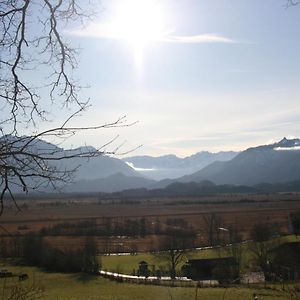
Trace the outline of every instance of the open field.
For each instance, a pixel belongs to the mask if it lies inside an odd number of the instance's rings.
[[[204,218],[214,214],[222,218],[222,227],[231,227],[237,229],[239,234],[245,239],[249,238],[249,233],[253,225],[259,222],[276,223],[279,231],[283,233],[288,233],[288,217],[290,212],[300,209],[300,195],[296,193],[288,193],[286,194],[271,194],[255,195],[241,194],[180,198],[170,199],[166,198],[158,199],[126,199],[100,200],[96,197],[84,198],[67,198],[61,199],[57,198],[49,199],[20,200],[19,204],[23,211],[17,213],[13,204],[6,205],[4,214],[1,218],[0,236],[22,235],[32,231],[36,232],[42,229],[66,222],[75,223],[86,221],[92,221],[98,224],[103,224],[107,219],[120,223],[127,219],[137,219],[144,218],[151,224],[158,222],[165,222],[169,219],[184,219],[195,231],[197,236],[194,247],[207,246],[207,225]],[[152,234],[141,237],[114,236],[109,238],[97,237],[98,247],[104,251],[120,252],[143,251],[154,251],[158,249],[159,243],[157,236]],[[84,237],[79,234],[59,235],[51,235],[46,238],[56,247],[74,248],[82,245]],[[223,238],[226,239],[226,232],[222,232]]]
[[[19,202],[23,210],[17,214],[13,207],[7,209],[1,219],[1,231],[2,239],[23,235],[31,231],[36,231],[66,222],[75,223],[92,220],[99,224],[108,218],[115,221],[122,222],[126,219],[138,219],[143,217],[151,224],[159,219],[162,223],[170,219],[183,219],[194,228],[197,234],[196,246],[205,246],[205,217],[215,214],[221,217],[223,227],[235,226],[243,237],[247,238],[254,223],[262,222],[277,223],[280,230],[284,233],[288,233],[288,216],[290,212],[300,209],[300,194],[277,194],[275,195],[225,195],[218,197],[209,197],[178,199],[161,199],[141,200],[136,203],[128,202],[100,203],[97,198],[81,199],[55,199],[24,201]],[[295,285],[300,288],[298,284],[285,285],[285,291],[280,284],[275,285],[246,287],[240,286],[225,288],[199,288],[196,296],[196,287],[176,287],[154,286],[139,284],[117,283],[104,278],[78,274],[49,273],[36,268],[23,266],[14,266],[3,260],[0,267],[7,269],[15,274],[24,272],[29,274],[29,280],[19,282],[17,277],[4,279],[0,277],[0,283],[2,299],[7,299],[11,287],[15,285],[26,287],[35,284],[44,289],[43,299],[84,299],[121,300],[154,300],[233,299],[252,299],[253,292],[257,293],[260,299],[298,299],[293,297],[290,291]],[[137,255],[117,256],[101,256],[102,268],[106,270],[120,272],[129,274],[138,268],[138,263],[142,260],[148,261],[149,268],[167,268],[166,261],[161,258],[162,254],[138,253]],[[143,237],[114,236],[106,239],[109,243],[117,245],[116,249],[120,252],[130,250],[132,245],[139,251],[147,251],[154,247],[157,239],[154,234]],[[81,247],[85,237],[78,235],[45,236],[55,246],[69,248]],[[213,257],[223,255],[221,250],[204,250],[188,252],[185,256],[194,258]],[[103,244],[103,238],[97,236],[98,246]],[[290,240],[290,236],[280,238]],[[248,258],[243,263],[246,267]]]
[[[8,269],[15,274],[23,272],[29,274],[29,279],[25,281],[19,282],[17,277],[8,278],[6,279],[0,278],[0,287],[2,299],[7,299],[10,292],[10,288],[15,285],[25,288],[33,284],[43,289],[42,298],[52,300],[61,300],[65,299],[72,300],[78,299],[103,300],[186,300],[202,299],[213,300],[225,299],[238,300],[238,299],[251,300],[253,292],[257,293],[260,299],[268,300],[275,299],[281,300],[286,299],[298,299],[291,297],[290,290],[295,287],[299,288],[299,284],[286,285],[283,291],[281,285],[268,285],[266,289],[262,286],[257,286],[249,288],[245,287],[215,288],[199,288],[196,296],[196,288],[170,287],[154,286],[139,284],[129,284],[113,282],[97,276],[93,276],[78,274],[65,274],[44,272],[36,268],[30,267],[18,267],[2,262],[0,267]]]

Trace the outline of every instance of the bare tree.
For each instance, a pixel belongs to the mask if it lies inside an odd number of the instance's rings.
[[[251,237],[253,241],[250,245],[250,250],[253,254],[257,264],[261,269],[267,280],[270,276],[270,265],[273,259],[272,250],[280,245],[280,239],[273,238],[276,236],[276,224],[258,223],[252,227],[251,233]]]
[[[296,0],[287,0],[286,5],[287,8],[292,6],[296,6],[296,5],[300,4],[300,1]]]
[[[175,279],[177,274],[176,269],[179,264],[184,260],[185,254],[185,250],[179,248],[173,245],[171,245],[169,250],[167,250],[166,256],[168,260],[169,268],[170,275],[171,279]]]
[[[1,51],[0,66],[1,70],[0,95],[2,102],[2,110],[6,113],[5,117],[2,116],[1,125],[13,133],[17,133],[20,126],[36,124],[37,121],[46,119],[45,103],[40,103],[42,94],[54,103],[58,101],[64,105],[76,104],[81,110],[87,107],[87,101],[80,100],[79,93],[81,87],[73,77],[73,70],[77,67],[76,50],[69,46],[62,35],[62,27],[66,22],[82,20],[87,15],[79,5],[84,1],[72,0],[43,0],[39,1],[29,0],[7,0],[0,2],[0,46]],[[46,70],[47,74],[43,86],[37,79],[33,82],[32,77],[35,72]]]
[[[289,218],[289,224],[290,230],[293,234],[298,235],[300,235],[300,211],[296,211],[292,213],[290,213]]]
[[[244,254],[244,248],[242,242],[242,238],[239,233],[237,228],[239,227],[236,225],[234,226],[229,226],[227,230],[228,238],[228,243],[224,248],[226,255],[233,258],[234,262],[235,263],[228,267],[227,269],[228,275],[235,280],[239,278]]]
[[[74,71],[77,66],[77,55],[78,51],[70,46],[65,39],[62,28],[70,22],[79,23],[92,16],[93,12],[87,9],[92,6],[90,2],[79,0],[2,0],[0,4],[0,105],[1,109],[0,128],[0,215],[3,211],[3,201],[6,194],[13,198],[14,187],[18,187],[26,192],[31,188],[36,189],[42,186],[49,185],[55,186],[59,182],[65,183],[71,181],[75,169],[69,170],[52,162],[81,157],[92,157],[109,153],[115,153],[118,148],[107,151],[106,147],[112,143],[113,139],[99,149],[83,148],[79,151],[69,151],[65,152],[62,148],[50,146],[42,149],[38,149],[40,139],[49,138],[59,143],[81,130],[93,130],[131,125],[122,117],[112,122],[93,126],[71,127],[72,119],[87,109],[90,101],[81,98],[80,93],[82,87],[74,77]],[[73,111],[59,126],[42,131],[38,131],[38,124],[48,121],[48,112],[52,107],[68,108],[72,107]],[[31,133],[24,138],[24,128]],[[45,78],[38,79],[40,74],[45,74]]]
[[[194,233],[185,231],[180,229],[175,229],[167,234],[161,242],[160,248],[165,250],[160,254],[166,262],[167,261],[169,268],[170,277],[175,280],[177,273],[176,269],[181,262],[186,259],[187,250],[192,248],[194,244],[195,237],[196,237]]]
[[[220,233],[221,233],[220,229],[223,223],[222,218],[214,213],[211,213],[211,214],[203,216],[204,224],[204,232],[207,238],[207,241],[209,246],[213,246],[220,245],[221,241],[220,240]]]

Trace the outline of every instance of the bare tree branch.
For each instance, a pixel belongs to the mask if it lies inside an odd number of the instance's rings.
[[[1,72],[0,91],[0,99],[5,102],[7,114],[1,121],[11,125],[11,133],[17,133],[20,126],[24,123],[35,125],[37,121],[46,119],[46,108],[40,105],[41,91],[47,89],[51,102],[59,99],[62,105],[74,104],[82,108],[86,107],[88,100],[81,100],[78,93],[82,87],[72,77],[72,71],[77,67],[76,50],[69,46],[62,36],[62,22],[67,22],[71,20],[76,20],[88,17],[89,13],[84,13],[79,4],[80,0],[62,0],[56,1],[44,0],[38,1],[26,0],[22,1],[11,0],[7,1],[0,1],[0,66]],[[38,70],[45,65],[51,70],[50,75],[43,86],[39,88],[26,80],[33,70]]]
[[[0,0],[0,107],[1,111],[0,120],[0,216],[3,212],[5,195],[9,196],[19,210],[13,194],[17,190],[27,192],[32,189],[44,188],[49,186],[53,188],[72,181],[78,165],[69,170],[64,162],[76,158],[89,158],[119,152],[121,144],[108,152],[106,148],[113,145],[117,137],[113,138],[97,149],[86,147],[66,151],[58,146],[60,141],[64,141],[78,132],[89,130],[96,130],[131,126],[135,123],[128,123],[125,117],[121,117],[112,122],[93,126],[87,125],[76,127],[71,125],[71,121],[89,107],[89,100],[81,98],[80,93],[82,87],[73,77],[73,72],[77,67],[77,57],[78,51],[69,45],[62,33],[65,25],[70,22],[84,22],[85,18],[89,18],[95,13],[87,9],[93,7],[89,1],[77,0]],[[48,112],[53,104],[64,108],[71,106],[75,111],[60,126],[37,132],[32,131],[29,137],[22,135],[23,127],[36,129],[39,123],[47,121]],[[41,148],[40,143],[45,138],[55,140],[55,146],[50,144]],[[45,74],[45,78],[33,80],[33,74]]]
[[[66,127],[66,122],[60,127],[50,129],[36,134],[29,137],[25,136],[8,135],[4,136],[0,139],[0,174],[2,191],[0,195],[0,216],[3,212],[3,203],[5,194],[9,194],[12,200],[16,203],[12,191],[11,186],[20,187],[24,192],[28,192],[29,189],[33,190],[51,185],[54,190],[57,184],[72,182],[76,170],[78,166],[72,169],[66,169],[62,163],[59,168],[54,162],[64,161],[76,158],[90,158],[100,156],[106,154],[114,154],[119,150],[119,146],[111,151],[103,150],[108,146],[112,145],[117,137],[113,138],[98,149],[92,149],[87,147],[65,150],[49,143],[49,147],[41,148],[39,144],[44,136],[63,139],[67,138],[70,133],[74,134],[79,131],[86,130],[94,130],[127,126],[132,125],[127,123],[125,117],[122,117],[113,122],[97,126],[85,127]]]
[[[293,6],[297,6],[296,5],[300,4],[300,1],[298,0],[287,0],[286,5],[285,4],[286,8]]]

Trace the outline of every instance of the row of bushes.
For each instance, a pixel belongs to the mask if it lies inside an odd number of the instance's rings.
[[[151,222],[145,218],[133,219],[126,219],[119,222],[108,218],[103,221],[103,224],[99,224],[94,220],[88,220],[75,223],[67,222],[58,223],[50,227],[41,229],[40,234],[44,236],[66,236],[70,235],[75,236],[104,236],[102,237],[119,236],[144,237],[151,234],[160,235],[172,235],[175,228],[177,232],[182,232],[182,235],[195,235],[195,231],[193,227],[188,224],[184,219],[167,219],[165,225],[158,220]]]
[[[41,235],[30,233],[25,236],[16,238],[9,241],[1,240],[0,255],[4,257],[18,258],[20,262],[29,265],[37,266],[45,269],[49,271],[66,272],[81,272],[94,273],[98,271],[100,267],[100,263],[97,256],[97,248],[96,243],[93,237],[87,237],[83,247],[75,250],[71,249],[64,250],[56,248],[47,243]]]

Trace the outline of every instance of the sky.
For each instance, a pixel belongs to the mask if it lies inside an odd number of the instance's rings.
[[[182,157],[201,151],[242,150],[252,146],[275,142],[285,137],[300,137],[300,5],[286,9],[284,0],[159,0],[103,0],[101,4],[101,10],[94,19],[83,26],[70,26],[64,29],[64,34],[71,44],[80,47],[79,66],[75,73],[82,82],[91,86],[82,93],[91,101],[92,107],[73,123],[93,125],[112,121],[125,115],[129,123],[138,121],[133,126],[99,131],[90,131],[72,138],[70,142],[73,146],[84,143],[98,147],[115,136],[120,135],[116,143],[126,142],[122,149],[126,151],[143,145],[129,155],[149,155],[158,156],[172,153]],[[58,119],[64,116],[58,114]]]

